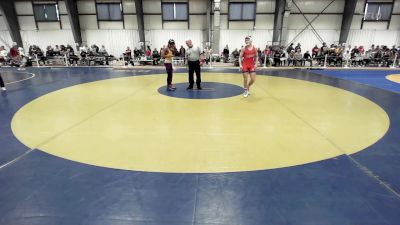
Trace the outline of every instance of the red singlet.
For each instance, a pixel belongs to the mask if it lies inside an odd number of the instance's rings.
[[[250,50],[246,47],[244,48],[243,57],[244,58],[242,64],[242,72],[255,72],[254,64],[255,65],[254,59],[257,53],[256,49],[253,45],[251,50]]]

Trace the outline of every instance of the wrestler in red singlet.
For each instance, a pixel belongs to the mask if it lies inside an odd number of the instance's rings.
[[[243,92],[244,97],[248,97],[249,94],[250,96],[250,86],[254,84],[255,83],[256,75],[255,71],[257,67],[258,57],[256,48],[252,43],[252,38],[248,35],[245,39],[246,47],[242,48],[241,53],[239,59],[239,64],[240,64],[243,75],[244,83],[244,94]],[[243,61],[241,61],[242,59],[243,57]],[[248,79],[250,76],[250,80]]]

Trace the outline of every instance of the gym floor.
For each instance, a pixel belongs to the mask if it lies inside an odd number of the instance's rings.
[[[11,225],[100,225],[188,225],[261,225],[394,225],[400,222],[400,111],[400,70],[260,70],[248,99],[242,96],[242,76],[237,69],[202,69],[203,90],[187,90],[187,70],[178,68],[173,78],[178,90],[174,92],[166,92],[166,72],[161,69],[137,69],[115,70],[108,68],[28,68],[23,71],[4,67],[0,71],[8,89],[0,95],[0,225]]]

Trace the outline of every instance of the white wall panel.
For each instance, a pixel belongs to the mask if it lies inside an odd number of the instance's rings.
[[[307,50],[311,51],[311,50],[315,45],[316,44],[320,47],[322,43],[319,40],[312,30],[306,30],[302,32],[300,31],[302,30],[288,30],[288,36],[287,41],[295,44],[300,43],[302,47],[302,51],[304,52]],[[339,37],[340,33],[340,30],[316,30],[323,40],[325,42],[329,45],[332,44],[338,44]]]
[[[199,30],[203,29],[207,29],[207,17],[202,15],[190,15],[189,19],[190,25],[190,29]]]
[[[387,22],[368,22],[364,21],[363,26],[363,30],[387,30]]]
[[[138,29],[137,20],[137,16],[135,15],[126,15],[124,16],[125,22],[125,29],[131,29],[135,30]]]
[[[35,19],[34,21],[34,16],[18,16],[18,20],[20,27],[21,30],[36,30]]]
[[[88,29],[97,29],[97,19],[96,15],[80,15],[79,18],[80,25],[81,29],[85,30]]]
[[[38,22],[38,29],[41,30],[58,30],[60,29],[60,25],[59,22]]]
[[[145,31],[145,39],[150,42],[151,47],[152,49],[156,48],[158,49],[163,46],[167,44],[169,39],[174,39],[179,48],[182,44],[185,48],[185,41],[189,39],[193,41],[194,45],[202,46],[203,38],[203,34],[202,30],[148,30],[150,31]]]
[[[393,30],[400,30],[400,15],[392,15],[391,23],[390,24],[390,28],[388,29]]]
[[[275,11],[275,0],[258,0],[256,9],[257,13],[270,13]]]
[[[303,13],[318,13],[322,12],[322,10],[332,2],[331,0],[298,0],[296,1],[295,1],[297,5]],[[329,13],[342,13],[344,8],[344,0],[336,0],[323,12]],[[293,4],[291,8],[291,12],[299,12],[298,8]]]
[[[21,31],[21,36],[23,41],[24,47],[25,48],[27,49],[30,45],[38,45],[43,51],[49,45],[61,45],[61,44],[65,45],[70,44],[71,46],[75,46],[75,45],[72,33],[70,30],[41,30],[37,31]]]
[[[17,1],[19,2],[15,2],[15,7],[17,15],[33,15],[33,9],[31,1],[20,1],[22,2]]]
[[[393,9],[393,13],[399,14],[400,12],[400,0],[395,0]]]
[[[117,21],[107,22],[109,21],[103,21],[99,22],[99,29],[114,30],[119,30],[123,29],[123,22]]]
[[[3,16],[0,16],[0,31],[8,30],[5,19]]]
[[[352,23],[351,25],[351,29],[356,29],[356,30],[361,28],[361,23],[363,19],[363,15],[353,15]]]
[[[13,43],[11,39],[11,37],[8,31],[3,31],[3,29],[0,33],[0,46],[4,46],[9,50]]]
[[[161,29],[162,29],[162,17],[159,15],[144,15],[144,26],[146,30]]]
[[[204,0],[189,0],[189,13],[206,13],[207,9],[207,2]]]
[[[96,13],[96,9],[95,2],[94,0],[86,1],[88,0],[82,1],[83,0],[78,0],[77,3],[78,11],[80,14],[85,13]]]
[[[175,29],[179,30],[181,29],[183,30],[188,29],[188,22],[165,22],[163,28],[167,30],[169,29],[170,30],[177,30]]]
[[[61,21],[62,25],[62,29],[71,29],[70,21],[69,20],[68,16],[60,16]]]
[[[274,21],[274,15],[263,14],[261,15],[256,15],[256,29],[273,29]]]
[[[354,45],[358,45],[356,46],[362,45],[368,48],[373,44],[378,45],[384,45],[391,46],[395,44],[398,45],[400,44],[400,31],[392,31],[384,30],[386,31],[368,30],[351,30],[349,34],[348,41],[349,44]]]
[[[228,0],[221,0],[220,7],[220,13],[228,13]]]
[[[363,14],[364,12],[365,0],[358,0],[357,3],[355,11],[355,13],[358,13]]]
[[[143,12],[146,13],[161,13],[161,1],[159,0],[146,0],[144,1],[143,2]]]
[[[221,31],[223,28],[224,30],[228,29],[228,16],[226,15],[220,15],[220,27]]]
[[[341,25],[342,17],[341,15],[320,15],[313,23],[312,21],[312,26],[316,29],[340,29]],[[289,29],[304,29],[308,23],[304,17],[302,16],[304,15],[296,14],[291,14],[289,18]],[[316,14],[312,14],[310,15],[305,15],[310,22],[317,16]]]
[[[134,0],[123,0],[123,9],[124,13],[136,13],[135,3]]]
[[[245,30],[247,29],[252,30],[254,27],[254,23],[253,21],[249,22],[245,21],[247,22],[235,22],[237,21],[233,22],[231,22],[233,21],[229,22],[229,29],[236,30],[234,29],[239,30]]]
[[[82,34],[83,41],[90,46],[93,44],[95,44],[99,46],[104,45],[109,53],[115,56],[119,57],[125,50],[127,46],[131,47],[132,49],[139,46],[139,35],[137,30],[84,30]]]
[[[236,48],[240,49],[243,44],[244,46],[244,40],[247,35],[251,35],[253,37],[253,41],[254,45],[258,48],[264,49],[266,45],[271,43],[272,38],[273,30],[221,30],[220,43],[219,49],[223,49],[227,44],[231,52]]]
[[[58,3],[59,13],[62,14],[67,14],[67,11],[66,6],[64,1],[59,1]]]

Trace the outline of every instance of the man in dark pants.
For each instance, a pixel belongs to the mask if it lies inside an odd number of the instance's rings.
[[[2,91],[5,91],[6,90],[4,82],[1,76],[1,73],[0,75],[0,87]]]
[[[199,47],[194,47],[192,42],[193,41],[190,40],[186,41],[186,46],[187,44],[188,48],[186,52],[186,57],[188,61],[189,71],[189,85],[186,90],[191,90],[193,89],[194,81],[194,71],[196,74],[196,82],[197,88],[198,90],[202,90],[201,84],[200,63],[201,48]]]

